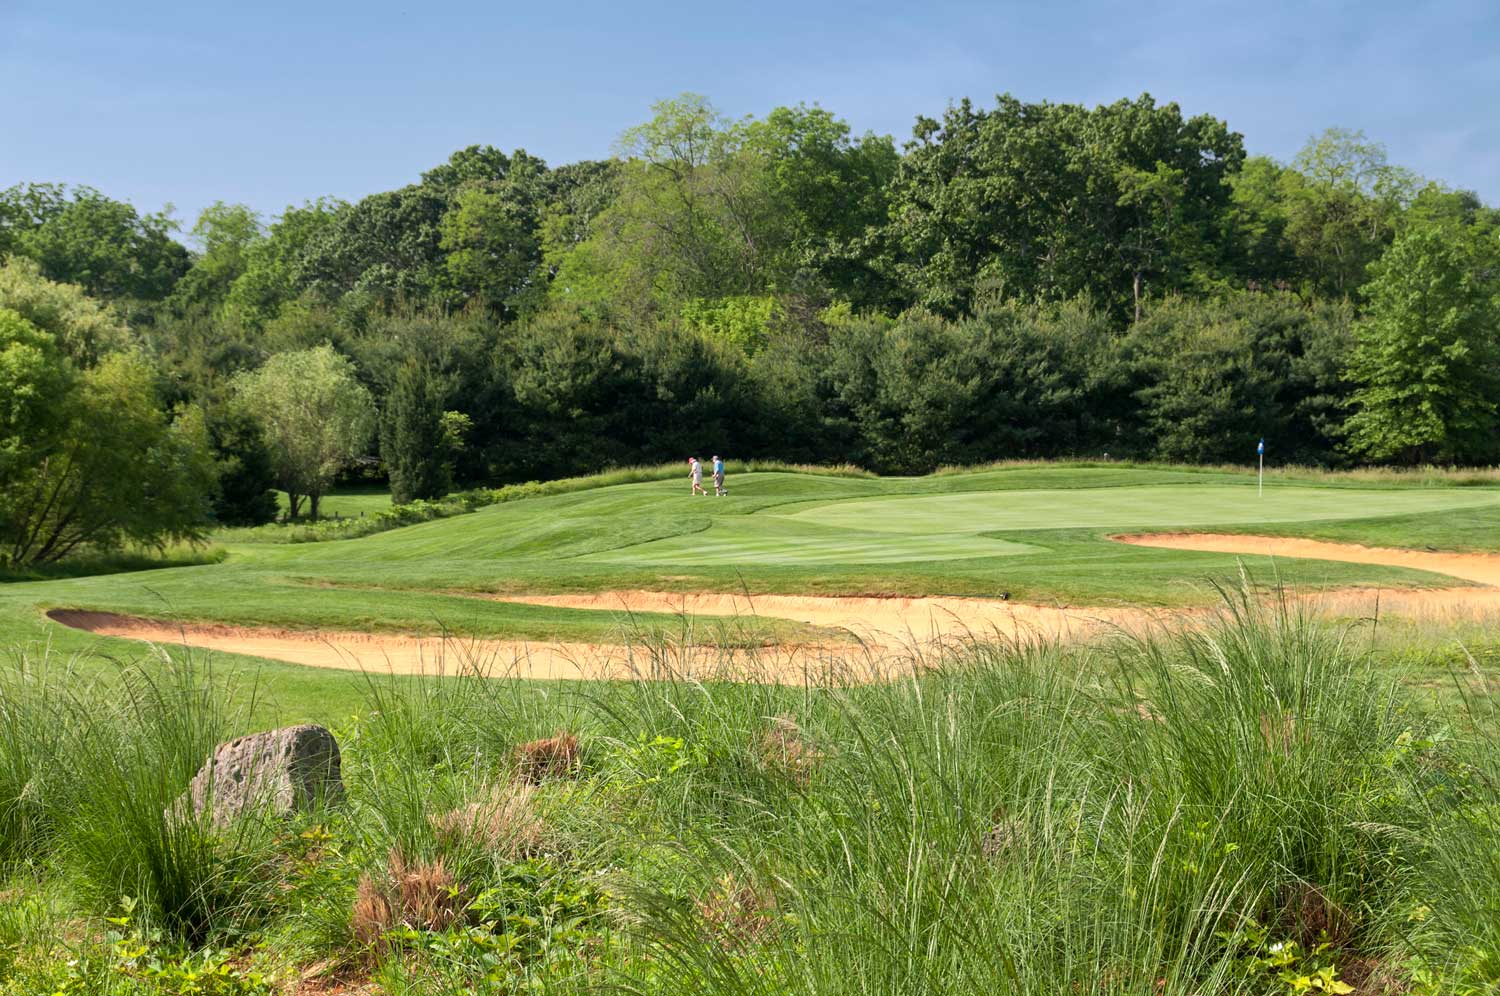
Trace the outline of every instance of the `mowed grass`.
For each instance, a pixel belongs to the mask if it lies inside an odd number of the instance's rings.
[[[642,589],[796,594],[997,596],[1042,603],[1168,606],[1206,603],[1215,598],[1206,580],[1236,574],[1240,557],[1127,546],[1109,539],[1119,532],[1180,529],[1264,532],[1356,540],[1367,544],[1470,548],[1500,545],[1500,486],[1428,487],[1389,482],[1280,480],[1258,496],[1253,475],[1221,470],[1050,465],[1024,465],[916,478],[881,478],[784,472],[731,475],[728,498],[691,496],[686,481],[645,480],[516,501],[359,539],[295,545],[247,542],[229,544],[222,563],[77,578],[0,585],[0,642],[43,641],[65,651],[125,645],[62,629],[43,616],[51,608],[91,609],[166,619],[333,631],[446,632],[464,637],[614,643],[684,630],[685,621],[667,614],[634,616],[507,603],[504,595]],[[1244,558],[1257,574],[1300,586],[1449,586],[1460,582],[1417,571],[1327,562]],[[803,638],[811,631],[785,621],[754,619],[698,619],[696,632],[753,644]],[[380,497],[362,492],[358,504]]]
[[[320,502],[319,513],[323,518],[344,517],[357,517],[364,514],[382,511],[391,507],[392,501],[388,489],[378,485],[361,485],[342,489],[338,493],[325,496]],[[283,517],[289,510],[289,500],[286,492],[276,491],[278,507]],[[309,506],[304,498],[298,511],[305,518],[309,513]]]

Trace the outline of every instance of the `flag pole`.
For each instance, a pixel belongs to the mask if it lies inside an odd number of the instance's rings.
[[[1259,466],[1258,477],[1258,498],[1263,497],[1264,459],[1265,446],[1264,442],[1264,438],[1261,438],[1257,446],[1258,462]]]

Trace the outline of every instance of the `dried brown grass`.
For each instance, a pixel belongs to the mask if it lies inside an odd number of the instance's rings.
[[[378,879],[369,875],[362,876],[358,883],[351,921],[354,936],[362,946],[371,947],[377,944],[395,927],[404,926],[420,930],[442,930],[461,919],[463,908],[463,889],[446,867],[441,857],[428,861],[411,861],[397,848],[389,853],[385,874]]]
[[[534,740],[517,745],[513,750],[517,779],[537,785],[549,778],[566,778],[575,776],[578,772],[580,756],[578,737],[561,731],[551,737]]]
[[[432,823],[440,845],[447,849],[460,850],[477,849],[515,861],[541,853],[544,848],[546,826],[538,807],[535,786],[525,782],[493,785],[480,799],[464,806],[433,817]]]
[[[1303,946],[1310,949],[1318,944],[1327,943],[1337,950],[1347,949],[1353,940],[1357,925],[1354,917],[1342,906],[1331,898],[1318,885],[1302,882],[1285,888],[1280,895],[1279,925],[1281,932],[1296,937]]]
[[[769,939],[778,927],[775,897],[769,890],[744,881],[729,873],[719,879],[714,890],[697,902],[697,909],[712,939],[728,948],[743,950]]]
[[[778,772],[804,787],[809,784],[813,773],[824,758],[824,754],[817,748],[793,718],[782,714],[771,718],[769,728],[763,731],[755,743],[756,758],[762,768]]]

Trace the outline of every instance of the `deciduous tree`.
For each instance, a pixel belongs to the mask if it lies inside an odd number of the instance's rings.
[[[297,515],[302,497],[308,498],[310,517],[317,520],[321,498],[326,494],[338,473],[364,452],[374,429],[375,411],[369,391],[358,382],[352,363],[326,345],[306,350],[274,355],[259,369],[239,375],[235,382],[236,394],[262,424],[279,486],[288,493],[291,515]]]
[[[45,451],[36,454],[0,493],[0,559],[15,565],[55,562],[83,548],[115,549],[126,543],[158,546],[170,540],[196,539],[207,525],[215,472],[201,413],[186,411],[174,421],[167,416],[154,389],[152,369],[137,355],[118,352],[78,377],[76,389],[54,400],[66,419]]]
[[[1352,398],[1356,409],[1348,424],[1350,447],[1376,460],[1488,462],[1500,455],[1500,418],[1496,418],[1500,388],[1500,306],[1497,302],[1497,251],[1493,242],[1482,241],[1474,231],[1447,226],[1415,227],[1400,235],[1372,269],[1373,278],[1365,288],[1370,311],[1359,325],[1350,370],[1358,386]]]

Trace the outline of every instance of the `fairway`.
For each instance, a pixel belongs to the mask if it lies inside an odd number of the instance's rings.
[[[1040,552],[1044,549],[1030,544],[979,536],[966,530],[954,530],[954,520],[936,521],[932,532],[885,527],[878,512],[863,518],[856,516],[847,524],[800,521],[797,517],[768,514],[722,518],[703,531],[616,549],[588,557],[594,561],[648,565],[695,564],[732,565],[898,564],[934,560],[1010,556]],[[868,504],[879,506],[888,502],[875,501]],[[860,528],[866,518],[872,523]]]
[[[1484,573],[1442,574],[1442,560],[1392,557],[1341,558],[1337,552],[1269,558],[1255,545],[1165,549],[1117,542],[1116,535],[1144,532],[1254,533],[1417,550],[1493,551],[1500,533],[1500,488],[1367,486],[1340,479],[1275,481],[1259,496],[1251,476],[1209,469],[1031,464],[909,479],[777,471],[734,475],[729,498],[692,497],[677,476],[531,497],[356,539],[287,544],[232,531],[223,563],[0,586],[0,629],[8,643],[47,639],[66,651],[127,643],[59,626],[45,613],[107,613],[165,624],[138,630],[166,636],[185,626],[218,650],[253,654],[298,640],[298,652],[281,660],[327,660],[329,639],[384,634],[392,643],[361,646],[374,661],[410,658],[411,639],[443,635],[484,640],[496,653],[526,655],[543,643],[569,654],[669,638],[734,648],[819,645],[850,631],[877,642],[976,631],[1076,631],[1104,617],[1122,621],[1160,610],[1197,610],[1217,598],[1209,581],[1237,578],[1242,566],[1308,591],[1368,588],[1445,589],[1484,584]],[[213,624],[238,628],[230,642]]]

